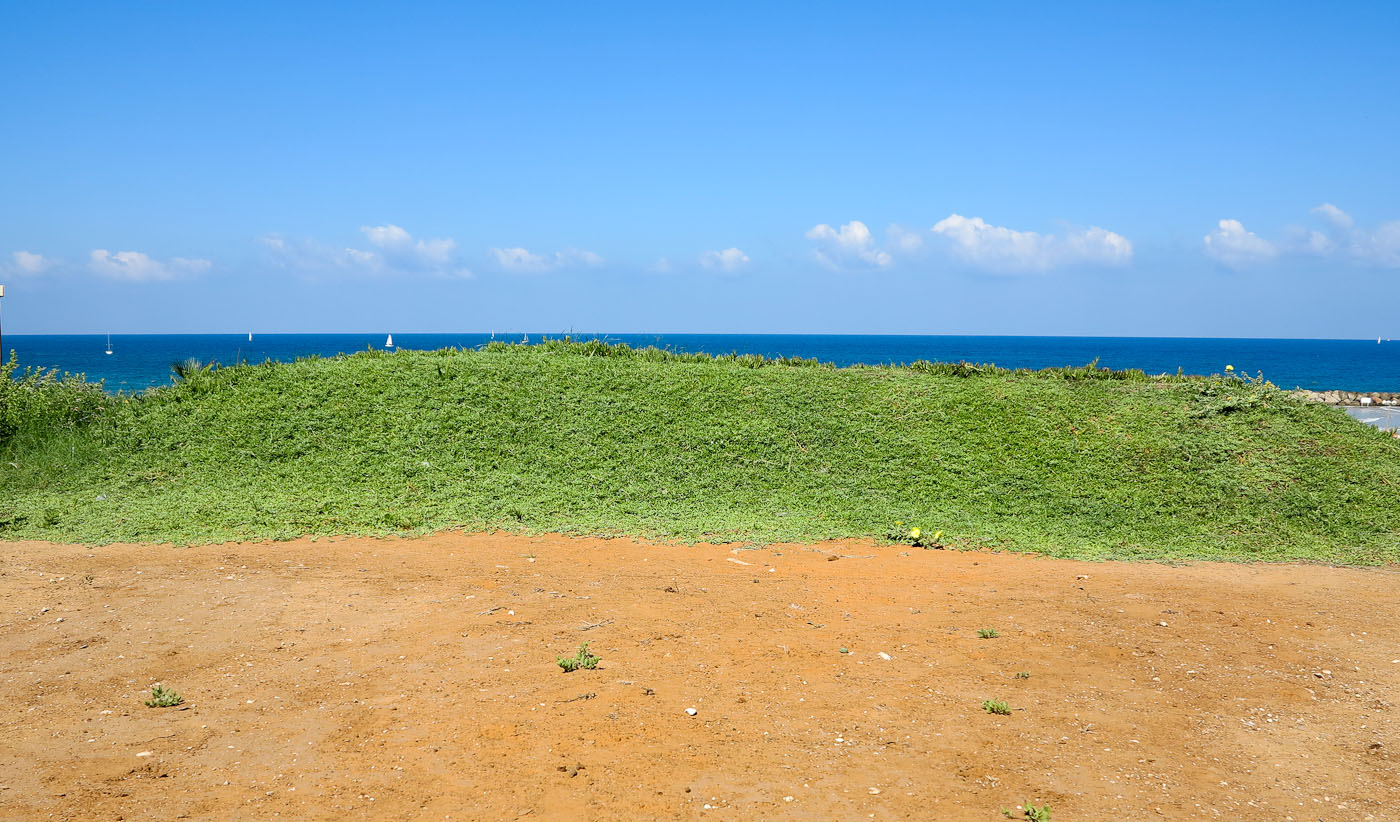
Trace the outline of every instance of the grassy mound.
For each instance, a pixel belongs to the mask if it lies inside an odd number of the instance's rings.
[[[134,397],[106,398],[81,383],[36,377],[0,384],[0,422],[18,415],[20,422],[0,431],[0,537],[85,541],[209,541],[319,534],[417,532],[454,527],[759,542],[890,535],[915,525],[955,546],[989,546],[1081,557],[1310,559],[1362,563],[1400,561],[1400,443],[1327,407],[1294,400],[1265,383],[1223,378],[1154,377],[1091,367],[1022,373],[964,363],[834,369],[811,361],[681,355],[600,344],[557,341],[535,346],[491,345],[480,351],[386,352],[219,369],[186,369],[182,383]]]

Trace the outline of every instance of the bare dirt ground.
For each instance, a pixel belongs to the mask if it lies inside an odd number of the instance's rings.
[[[1092,563],[840,543],[753,549],[497,535],[446,534],[415,540],[346,539],[172,549],[0,543],[0,817],[8,819],[833,819],[996,820],[1025,800],[1052,805],[1054,821],[1139,819],[1399,819],[1400,575],[1393,570],[1261,565]],[[554,661],[587,640],[604,661],[598,669],[564,674]],[[159,710],[141,705],[156,680],[180,690],[187,704]],[[1006,701],[1010,716],[985,713],[986,699]]]

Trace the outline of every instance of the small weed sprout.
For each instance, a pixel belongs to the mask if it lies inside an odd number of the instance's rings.
[[[172,707],[183,703],[184,699],[179,693],[159,683],[155,683],[151,689],[151,697],[143,702],[147,707],[158,708]]]
[[[1038,807],[1026,801],[1024,810],[1026,819],[1032,822],[1051,822],[1051,809],[1049,804],[1045,804]]]
[[[995,629],[989,628],[978,629],[977,634],[980,639],[990,639],[1000,637],[999,633]]]
[[[1010,707],[1003,701],[989,699],[984,701],[982,705],[983,710],[990,714],[1001,715],[1010,715],[1011,711]]]
[[[580,645],[576,656],[567,658],[561,657],[557,659],[557,663],[566,673],[575,671],[581,668],[588,669],[596,669],[602,658],[587,652],[589,642],[585,641]]]
[[[1018,680],[1026,680],[1030,678],[1030,673],[1025,671],[1020,671],[1015,674],[1014,678]]]

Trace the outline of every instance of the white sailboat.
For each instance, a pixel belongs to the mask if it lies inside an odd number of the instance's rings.
[[[387,348],[394,348],[393,338],[392,340],[392,334],[388,334],[384,347]]]
[[[253,336],[251,332],[249,332],[248,335],[248,341],[251,342],[253,341]]]
[[[105,354],[110,355],[114,353],[111,345],[110,336],[110,332],[107,336],[107,343],[105,351]]]

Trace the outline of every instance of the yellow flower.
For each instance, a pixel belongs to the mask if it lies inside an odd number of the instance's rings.
[[[937,542],[941,537],[943,535],[943,531],[937,531],[933,536],[933,541]]]
[[[910,537],[916,539],[920,537],[921,533],[921,528],[915,527],[910,529],[909,533]]]
[[[1227,364],[1225,367],[1225,371],[1228,372],[1232,372],[1235,370],[1234,369],[1233,365]]]

